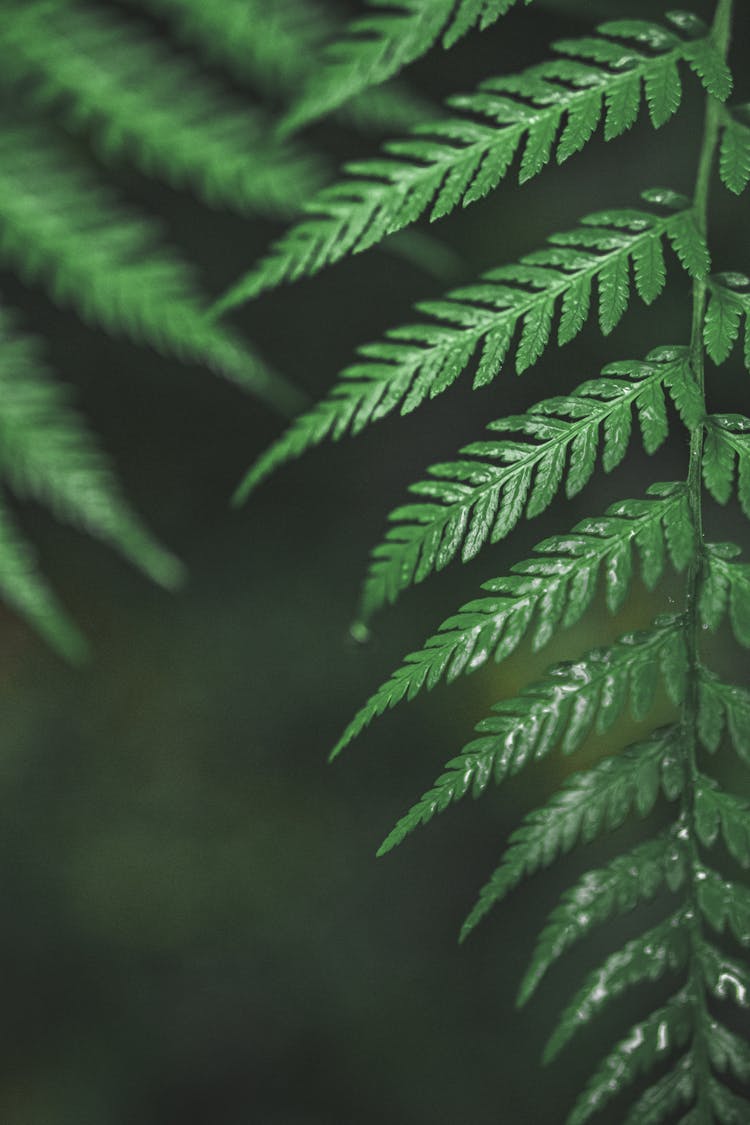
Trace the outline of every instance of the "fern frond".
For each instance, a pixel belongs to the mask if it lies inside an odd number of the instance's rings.
[[[740,1008],[747,1008],[750,1003],[750,972],[747,966],[723,951],[719,951],[712,943],[704,939],[699,949],[699,957],[704,984],[712,996],[721,1001],[730,1001]]]
[[[707,352],[716,364],[725,363],[738,339],[743,319],[745,328],[744,353],[745,366],[750,372],[750,329],[747,324],[750,313],[750,278],[737,272],[719,274],[709,280],[709,298],[704,321],[704,340]]]
[[[691,999],[686,989],[682,989],[665,1005],[657,1009],[644,1020],[636,1024],[604,1059],[580,1096],[567,1119],[566,1125],[583,1125],[624,1089],[650,1070],[660,1058],[686,1046],[692,1034]]]
[[[0,475],[19,497],[35,499],[49,508],[58,517],[111,544],[156,582],[171,589],[182,579],[182,565],[154,540],[122,496],[110,466],[80,417],[70,407],[62,388],[51,379],[35,340],[14,331],[11,319],[0,309]]]
[[[607,366],[599,378],[585,382],[568,395],[540,401],[524,415],[507,417],[488,424],[493,437],[467,446],[459,451],[462,459],[429,467],[430,478],[409,487],[418,500],[396,509],[388,518],[392,525],[383,543],[374,549],[362,597],[361,616],[364,622],[411,584],[421,582],[435,569],[444,569],[459,553],[464,563],[475,556],[486,543],[495,543],[510,533],[524,514],[530,519],[545,511],[564,482],[566,497],[574,497],[588,482],[595,469],[600,443],[604,470],[610,471],[621,463],[630,442],[633,406],[639,419],[645,450],[652,454],[667,437],[668,427],[663,388],[668,386],[681,404],[698,391],[691,373],[687,348],[660,348],[649,354],[644,361],[625,361]],[[495,439],[494,434],[519,434],[520,438]]]
[[[742,884],[729,880],[725,881],[714,871],[705,865],[700,865],[697,877],[697,901],[702,914],[706,921],[720,934],[727,929],[740,944],[746,946],[750,945],[750,890]]]
[[[616,137],[632,125],[638,113],[643,85],[654,127],[662,126],[678,107],[682,93],[677,61],[688,60],[708,90],[725,99],[731,90],[731,77],[725,66],[720,74],[704,63],[715,52],[710,39],[686,40],[653,24],[665,54],[643,55],[617,41],[620,35],[614,23],[602,28],[616,39],[565,41],[557,46],[565,58],[532,69],[517,77],[486,81],[475,94],[451,99],[450,104],[472,115],[428,123],[413,129],[408,140],[386,143],[382,158],[346,165],[350,178],[325,188],[306,206],[312,217],[292,227],[261,262],[236,283],[216,307],[223,312],[271,288],[313,273],[351,253],[358,253],[417,219],[430,208],[432,220],[443,217],[460,204],[467,205],[489,193],[506,174],[524,139],[525,145],[519,173],[521,183],[539,173],[551,159],[554,146],[559,163],[583,148],[605,116],[605,139]]]
[[[671,701],[679,703],[684,689],[685,651],[678,618],[657,618],[651,631],[627,634],[612,646],[592,650],[582,660],[554,665],[540,681],[523,690],[518,696],[494,705],[491,716],[482,720],[475,729],[479,736],[447,763],[445,773],[398,824],[380,851],[390,850],[408,833],[471,792],[474,798],[482,794],[491,780],[498,784],[519,771],[532,759],[540,759],[559,744],[566,755],[576,750],[594,728],[601,733],[608,729],[629,702],[631,714],[638,720],[647,714],[653,702],[659,682],[663,680]],[[372,715],[372,700],[350,726],[334,751],[334,757]]]
[[[474,386],[483,386],[495,379],[511,351],[515,332],[521,327],[515,351],[515,371],[522,373],[540,358],[549,343],[558,306],[560,310],[557,339],[563,345],[576,337],[589,317],[593,283],[598,283],[599,324],[604,334],[610,333],[626,310],[630,293],[630,262],[634,264],[635,288],[646,304],[656,299],[664,284],[662,241],[669,240],[690,276],[704,275],[708,268],[708,251],[695,225],[689,201],[671,192],[662,190],[645,193],[646,200],[676,209],[663,215],[639,210],[601,212],[585,217],[577,230],[551,235],[547,249],[522,257],[519,263],[494,270],[476,284],[455,291],[440,301],[423,302],[416,307],[430,318],[423,323],[390,330],[384,341],[360,348],[361,361],[345,370],[326,398],[298,419],[254,464],[237,490],[236,501],[241,501],[276,468],[330,437],[336,441],[348,431],[354,434],[398,408],[405,414],[450,387],[480,350]]]
[[[706,668],[700,668],[698,727],[701,743],[713,754],[718,748],[725,729],[729,734],[734,748],[746,764],[750,766],[750,692],[739,686],[725,683],[716,675]]]
[[[661,790],[669,800],[675,800],[682,792],[684,779],[679,750],[679,727],[671,726],[656,732],[648,739],[630,746],[615,757],[603,759],[587,771],[571,775],[547,804],[527,815],[519,828],[513,832],[500,864],[480,892],[478,901],[463,924],[460,937],[465,938],[484,916],[527,876],[549,865],[580,842],[589,843],[602,830],[610,831],[620,826],[634,808],[642,818],[652,810]],[[385,851],[399,842],[418,822],[409,814],[396,828],[380,851]],[[615,690],[622,690],[622,684],[614,678]]]
[[[0,57],[3,83],[22,83],[35,105],[59,107],[70,130],[87,130],[103,158],[132,157],[143,172],[164,179],[174,187],[194,189],[209,205],[273,216],[292,216],[325,179],[322,163],[306,151],[274,139],[269,122],[257,111],[229,95],[185,59],[165,49],[141,27],[110,12],[83,6],[72,0],[12,0],[4,5]]]
[[[713,846],[720,834],[728,851],[741,866],[746,868],[750,866],[750,804],[742,799],[721,789],[713,779],[699,774],[695,784],[694,803],[696,834],[703,845],[708,848]]]
[[[160,352],[203,363],[287,414],[300,405],[300,393],[267,366],[244,342],[208,319],[190,268],[177,255],[160,247],[154,223],[131,217],[89,171],[72,160],[66,148],[40,126],[15,123],[0,119],[0,258],[16,268],[24,280],[43,283],[56,303],[74,306],[83,319],[108,331],[150,344]]]
[[[690,1051],[681,1057],[676,1066],[646,1090],[636,1102],[624,1120],[623,1125],[659,1125],[692,1100],[695,1094],[695,1075],[696,1067],[693,1052]]]
[[[711,1107],[718,1121],[725,1125],[743,1125],[750,1120],[750,1100],[735,1093],[711,1077],[709,1084],[709,1094]]]
[[[711,1060],[716,1069],[723,1073],[728,1073],[740,1081],[746,1082],[750,1077],[750,1048],[747,1043],[717,1021],[713,1019],[710,1029],[710,1036],[708,1043]]]
[[[638,937],[628,941],[622,949],[611,955],[595,970],[590,973],[563,1012],[545,1048],[544,1061],[548,1062],[555,1058],[578,1030],[593,1019],[605,1006],[631,988],[643,982],[659,980],[666,972],[676,972],[684,966],[688,953],[688,944],[686,932],[687,910],[682,908]]]
[[[719,169],[722,181],[729,190],[738,195],[744,191],[750,181],[750,105],[744,105],[725,112],[721,139]]]
[[[32,550],[16,528],[4,501],[0,498],[0,597],[16,611],[64,658],[74,663],[80,663],[87,655],[88,647],[84,639],[48,586],[38,567]]]
[[[750,647],[750,565],[734,561],[740,552],[736,545],[730,543],[718,544],[705,544],[704,562],[700,600],[701,624],[715,632],[728,612],[733,633],[738,642],[746,647]]]
[[[545,927],[539,936],[528,967],[520,985],[517,1002],[520,1007],[527,1003],[550,968],[576,943],[586,937],[593,928],[606,922],[613,914],[629,912],[641,903],[650,900],[665,883],[673,893],[682,886],[686,877],[686,857],[673,828],[616,857],[602,868],[586,872],[576,884],[564,893],[559,903],[552,911]],[[466,922],[462,931],[462,938],[469,934]]]
[[[178,37],[196,48],[209,61],[226,67],[237,79],[249,81],[268,98],[297,98],[300,91],[320,69],[323,46],[340,32],[340,23],[328,7],[314,0],[223,0],[219,3],[208,3],[204,0],[142,0],[146,6],[169,19]],[[336,116],[359,128],[382,130],[408,127],[432,115],[433,107],[412,90],[399,83],[389,83],[339,106]]]
[[[465,604],[456,615],[450,616],[417,652],[410,653],[389,679],[383,683],[345,731],[336,753],[375,718],[405,699],[413,699],[421,690],[433,688],[444,677],[449,683],[460,674],[473,672],[493,658],[497,663],[507,658],[533,627],[533,645],[536,650],[546,644],[560,623],[567,627],[580,619],[593,598],[600,571],[607,572],[607,602],[613,613],[622,605],[631,581],[633,545],[637,548],[645,582],[655,585],[662,573],[667,552],[676,570],[683,569],[692,551],[692,536],[683,486],[671,484],[652,485],[649,500],[621,502],[610,507],[604,517],[579,522],[570,534],[547,539],[537,546],[538,557],[515,564],[510,575],[483,584],[491,596]]]
[[[286,116],[287,130],[295,129],[329,113],[364,91],[381,84],[430,50],[442,35],[443,45],[448,48],[473,27],[487,28],[517,4],[518,0],[366,0],[373,13],[358,17],[351,22],[344,37],[329,47],[328,56],[319,72],[313,75],[301,97]]]
[[[735,475],[737,496],[744,513],[750,519],[750,419],[738,414],[719,414],[706,417],[706,434],[702,461],[703,477],[706,488],[718,503],[726,504],[734,491]]]

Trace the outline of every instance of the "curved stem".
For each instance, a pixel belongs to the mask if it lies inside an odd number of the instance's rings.
[[[707,1027],[709,1018],[701,969],[698,958],[701,941],[701,926],[697,892],[700,862],[695,824],[695,794],[699,779],[697,754],[698,681],[700,664],[700,639],[701,627],[698,604],[703,562],[702,469],[704,426],[702,421],[691,430],[687,487],[695,539],[693,557],[687,577],[685,600],[685,614],[688,668],[688,683],[683,711],[683,727],[685,743],[686,786],[683,804],[681,833],[686,845],[691,876],[689,885],[691,950],[688,988],[694,1005],[695,1029],[693,1044],[693,1060],[695,1071],[698,1120],[711,1122],[713,1118],[708,1098],[709,1058],[705,1039],[699,1029]],[[695,220],[703,236],[707,237],[710,188],[720,133],[722,105],[709,95],[707,99],[704,130],[693,199]],[[693,302],[690,349],[692,373],[700,390],[705,412],[705,355],[703,339],[703,324],[707,293],[706,279],[696,279],[693,284]],[[725,59],[730,47],[733,0],[719,0],[711,33],[718,50]]]

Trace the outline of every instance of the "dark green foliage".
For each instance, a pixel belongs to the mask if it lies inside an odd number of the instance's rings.
[[[273,215],[291,215],[323,180],[321,165],[307,152],[278,142],[261,115],[217,86],[189,61],[161,48],[149,33],[112,13],[87,8],[71,0],[10,0],[4,5],[0,57],[3,83],[30,81],[35,104],[60,106],[69,129],[91,132],[98,152],[107,158],[129,155],[144,172],[162,177],[177,187],[186,186],[196,189],[209,204]]]
[[[741,106],[731,112],[727,110],[724,117],[720,156],[720,171],[722,180],[728,189],[736,194],[741,194],[750,180],[750,106]]]
[[[58,304],[73,305],[83,318],[112,332],[143,341],[168,354],[197,360],[284,409],[291,409],[300,401],[295,391],[267,369],[265,363],[232,333],[211,322],[206,315],[190,268],[174,253],[161,248],[154,223],[135,218],[121,207],[90,170],[70,165],[65,147],[41,126],[3,122],[0,131],[0,258],[17,269],[26,281],[43,281]]]
[[[59,518],[113,545],[158,583],[171,588],[181,579],[181,565],[153,540],[121,496],[110,467],[80,417],[70,407],[62,388],[54,381],[42,359],[38,342],[17,332],[9,316],[0,309],[0,477],[17,496],[43,503]],[[5,599],[21,611],[63,654],[75,659],[84,654],[85,644],[55,600],[35,566],[33,554],[16,529],[3,503],[0,507],[0,583]]]
[[[486,28],[516,5],[521,0],[366,0],[373,11],[371,15],[357,18],[349,25],[347,37],[330,47],[328,65],[310,75],[305,92],[287,116],[287,128],[296,128],[330,112],[368,88],[378,85],[421,56],[441,37],[445,48],[450,47],[472,27]]]
[[[300,415],[252,468],[237,494],[243,497],[276,468],[326,439],[356,433],[398,409],[403,415],[451,387],[468,368],[478,389],[509,369],[525,373],[550,349],[571,343],[594,315],[605,337],[617,327],[635,293],[650,307],[667,286],[667,248],[673,251],[692,290],[690,332],[641,359],[609,363],[597,377],[566,364],[555,396],[489,423],[489,436],[425,471],[373,556],[358,624],[457,558],[467,561],[557,500],[578,495],[596,474],[622,464],[636,417],[646,453],[653,454],[677,427],[689,451],[685,480],[660,484],[544,541],[442,624],[375,692],[345,729],[333,756],[392,706],[513,654],[526,641],[536,651],[583,618],[600,586],[610,613],[622,611],[636,574],[655,593],[670,564],[683,588],[651,625],[548,668],[536,682],[499,702],[382,843],[381,855],[469,794],[475,798],[553,752],[576,754],[593,734],[607,734],[606,749],[576,769],[514,832],[460,932],[463,938],[527,877],[611,833],[615,858],[572,877],[536,941],[517,999],[526,1004],[573,946],[625,912],[633,912],[632,938],[601,930],[612,949],[573,988],[543,1055],[549,1063],[608,1006],[630,991],[644,1008],[631,1029],[606,1046],[566,1121],[582,1125],[627,1093],[629,1125],[678,1120],[693,1125],[750,1121],[750,1105],[730,1086],[750,1082],[750,1048],[720,1019],[724,999],[746,1007],[750,975],[742,953],[750,944],[750,803],[732,790],[731,770],[712,778],[705,761],[731,743],[742,767],[750,766],[750,693],[710,668],[704,638],[728,626],[738,644],[750,648],[750,566],[733,543],[708,543],[703,528],[704,493],[723,506],[735,495],[750,517],[750,418],[706,411],[706,358],[724,365],[742,336],[750,370],[750,280],[740,272],[709,273],[708,189],[714,167],[731,193],[741,194],[750,179],[750,121],[746,107],[728,107],[731,0],[718,0],[711,28],[687,12],[672,13],[664,26],[641,20],[610,20],[589,37],[554,43],[555,58],[448,100],[450,115],[420,124],[424,101],[384,82],[439,41],[447,49],[469,30],[487,28],[512,9],[524,19],[519,0],[378,0],[338,38],[331,17],[313,0],[142,1],[195,50],[288,108],[279,130],[185,57],[157,44],[131,18],[69,0],[8,0],[0,82],[26,94],[22,110],[10,103],[0,124],[0,256],[21,275],[104,330],[204,364],[286,411],[299,407],[295,392],[218,320],[218,312],[368,248],[426,216],[436,220],[495,191],[516,163],[520,184],[579,153],[597,132],[612,142],[642,118],[660,130],[681,107],[683,74],[692,69],[704,91],[707,115],[692,194],[652,188],[640,209],[602,208],[517,261],[416,307],[421,318],[362,348],[320,403]],[[110,543],[163,585],[176,583],[180,569],[131,515],[102,456],[43,368],[33,345],[2,318],[0,348],[0,467],[7,487]],[[306,214],[210,312],[186,264],[160,247],[154,226],[124,210],[80,152],[88,139],[100,158],[126,160],[218,206],[276,214],[302,207]],[[353,122],[402,124],[409,132],[307,200],[322,165],[286,133],[332,111]],[[42,579],[5,508],[0,505],[0,589],[60,649],[76,657],[82,643]],[[640,839],[617,843],[617,832],[640,820]],[[80,136],[76,146],[55,131],[56,120]],[[628,714],[643,729],[618,736]],[[653,1003],[649,985],[664,978],[664,990]]]
[[[298,96],[302,87],[320,73],[322,52],[326,43],[341,33],[340,23],[323,0],[230,0],[211,2],[205,0],[142,0],[143,5],[169,18],[177,35],[216,63],[225,67],[239,79],[247,81],[266,96],[286,102]],[[433,108],[407,87],[390,83],[382,88],[369,88],[361,96],[349,98],[345,92],[336,101],[336,116],[355,127],[379,130],[407,127],[431,114]]]
[[[391,515],[387,537],[374,551],[360,606],[360,631],[374,613],[457,558],[466,562],[565,495],[577,496],[601,466],[605,473],[623,462],[636,416],[647,453],[665,443],[674,416],[689,434],[687,481],[651,486],[645,499],[614,503],[603,518],[580,521],[571,532],[545,540],[507,575],[484,584],[485,596],[463,606],[397,668],[357,713],[332,751],[334,757],[374,719],[401,702],[512,654],[526,638],[536,650],[583,617],[601,581],[610,612],[623,608],[636,567],[650,591],[662,582],[667,558],[685,578],[681,605],[649,628],[550,668],[539,681],[496,704],[464,747],[386,837],[379,855],[468,795],[475,797],[553,751],[575,753],[593,732],[609,732],[606,755],[572,776],[511,834],[501,860],[463,926],[462,938],[529,875],[636,817],[643,818],[645,839],[576,879],[550,914],[520,986],[518,1003],[526,1003],[570,948],[608,920],[650,902],[656,917],[579,982],[548,1043],[544,1057],[549,1062],[608,1005],[631,989],[646,1000],[644,1016],[608,1049],[567,1117],[568,1125],[606,1118],[612,1099],[629,1091],[628,1125],[677,1120],[694,1125],[750,1121],[750,1105],[724,1083],[750,1080],[750,1049],[709,1010],[708,998],[747,1004],[749,969],[712,940],[750,946],[750,891],[739,878],[727,880],[706,861],[722,862],[718,842],[740,870],[750,866],[750,805],[704,772],[700,755],[718,752],[725,732],[744,764],[750,764],[750,692],[725,682],[704,662],[702,638],[728,621],[738,643],[750,646],[750,568],[734,544],[704,541],[701,486],[722,505],[736,493],[750,517],[750,419],[734,414],[706,414],[705,355],[718,365],[728,360],[744,326],[748,368],[750,283],[742,273],[711,273],[706,233],[712,163],[731,192],[741,193],[750,178],[747,110],[722,106],[733,88],[727,65],[732,3],[720,0],[711,30],[686,12],[672,13],[667,27],[639,20],[609,21],[592,37],[555,44],[558,58],[449,101],[457,116],[413,129],[406,140],[386,144],[382,158],[347,166],[348,179],[319,193],[305,218],[217,306],[219,311],[360,251],[427,213],[435,219],[496,189],[516,158],[522,184],[554,158],[562,162],[581,150],[603,121],[604,139],[612,140],[636,122],[644,95],[652,126],[663,127],[681,105],[681,63],[694,69],[706,92],[706,124],[693,199],[665,190],[644,193],[654,210],[602,210],[538,251],[442,298],[417,305],[423,321],[389,331],[381,342],[365,346],[319,404],[301,416],[253,466],[237,493],[243,498],[273,470],[325,439],[356,433],[395,410],[406,413],[447,389],[471,366],[476,388],[489,384],[511,363],[519,374],[534,365],[548,347],[571,342],[596,308],[601,333],[609,334],[627,310],[632,288],[650,306],[667,284],[664,244],[670,243],[692,283],[692,329],[676,346],[655,349],[642,361],[613,362],[597,377],[490,424],[487,438],[462,447],[456,459],[432,465]],[[419,30],[425,47],[448,27],[448,41],[480,18],[483,4],[406,5],[361,24],[286,119],[290,126],[311,119],[348,92],[390,74],[414,53],[410,33],[428,8],[431,20]],[[614,733],[626,709],[647,730],[622,750]],[[668,975],[666,998],[649,1007],[646,985]],[[396,44],[385,69],[379,69],[379,52],[390,36]],[[658,697],[661,726],[648,732],[649,714]]]
[[[453,106],[473,116],[455,117],[415,128],[411,140],[388,143],[381,159],[346,166],[351,179],[324,189],[306,208],[313,216],[290,230],[270,255],[221,300],[216,309],[221,312],[285,281],[312,274],[349,253],[360,252],[417,219],[429,207],[432,219],[441,218],[460,204],[468,205],[490,192],[506,174],[521,144],[525,142],[519,173],[521,183],[540,172],[555,152],[559,163],[583,148],[605,116],[605,138],[613,139],[631,126],[637,117],[644,90],[653,127],[663,126],[680,105],[681,84],[677,62],[684,59],[691,65],[708,91],[724,99],[731,89],[731,77],[709,38],[683,39],[676,32],[650,24],[607,23],[600,30],[605,38],[562,42],[556,46],[563,58],[509,79],[489,80],[474,94],[450,100]],[[612,311],[605,317],[617,320],[618,279],[615,275],[603,283],[611,290]],[[658,267],[644,264],[648,287],[661,288],[652,276]],[[639,50],[638,41],[651,53]]]
[[[550,236],[548,248],[523,257],[519,263],[494,270],[476,284],[450,293],[441,301],[423,302],[416,308],[431,318],[423,323],[391,330],[383,342],[360,347],[361,361],[344,370],[327,397],[293,422],[289,430],[256,461],[237,492],[241,500],[276,468],[329,437],[336,440],[348,431],[354,434],[398,408],[404,414],[450,387],[478,353],[474,387],[485,386],[500,373],[509,354],[515,350],[515,370],[521,374],[538,360],[549,344],[557,314],[557,343],[566,344],[577,336],[591,313],[594,282],[598,288],[598,318],[602,333],[610,333],[629,306],[631,262],[638,294],[648,305],[658,296],[666,281],[662,245],[667,239],[690,276],[701,276],[709,269],[708,249],[696,228],[687,199],[667,190],[645,192],[646,200],[669,208],[664,215],[640,210],[600,212],[583,218],[580,228]]]
[[[430,466],[430,479],[412,485],[409,490],[421,499],[392,511],[386,541],[376,548],[363,594],[362,618],[367,619],[411,583],[422,581],[435,569],[441,569],[459,554],[464,562],[474,557],[486,542],[493,543],[510,533],[524,514],[530,519],[550,506],[563,482],[567,497],[575,496],[588,482],[595,470],[600,444],[603,468],[608,472],[621,463],[629,445],[634,407],[646,451],[651,454],[666,440],[668,429],[664,388],[665,384],[680,403],[684,401],[683,387],[694,388],[686,349],[661,349],[642,362],[633,361],[609,365],[599,378],[583,384],[569,395],[538,402],[527,415],[512,416],[488,424],[493,434],[519,434],[519,438],[490,439],[465,446],[460,452],[463,460]]]

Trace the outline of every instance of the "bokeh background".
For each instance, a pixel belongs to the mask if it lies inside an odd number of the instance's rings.
[[[650,459],[635,448],[625,465],[463,567],[454,566],[408,594],[378,621],[369,644],[356,644],[348,633],[367,556],[409,481],[480,434],[486,421],[578,384],[608,361],[687,339],[690,310],[688,282],[671,261],[669,291],[651,311],[637,303],[606,342],[591,325],[564,352],[553,349],[521,380],[508,374],[475,395],[466,380],[409,419],[390,418],[356,440],[321,448],[278,474],[239,512],[227,500],[245,467],[280,432],[279,418],[206,373],[104,338],[5,274],[0,287],[48,341],[50,357],[115,459],[131,499],[189,567],[189,584],[174,598],[157,591],[113,555],[28,506],[19,513],[62,597],[93,640],[94,658],[80,671],[65,666],[4,609],[0,629],[0,963],[3,967],[0,1117],[5,1125],[472,1125],[557,1124],[600,1055],[643,999],[635,993],[545,1072],[537,1062],[554,1017],[588,967],[632,933],[632,919],[616,920],[557,968],[525,1011],[514,1011],[514,993],[535,933],[571,878],[637,840],[643,825],[626,827],[527,883],[460,949],[457,930],[522,812],[547,798],[567,771],[623,744],[637,732],[632,724],[588,745],[572,763],[554,755],[478,803],[464,802],[382,861],[373,854],[396,818],[425,789],[491,706],[557,661],[646,623],[680,594],[677,583],[651,596],[639,584],[616,620],[601,607],[537,656],[524,646],[512,660],[397,710],[377,723],[332,767],[325,755],[343,726],[384,676],[448,614],[542,538],[656,481],[685,475],[686,449],[678,427],[667,449]],[[524,253],[593,208],[634,205],[641,189],[660,184],[691,191],[699,146],[700,91],[687,75],[684,110],[658,135],[644,121],[615,144],[594,140],[581,155],[518,189],[511,176],[493,196],[431,229],[444,248],[442,278],[378,249],[244,308],[232,320],[313,397],[322,394],[358,345],[410,316],[410,305]],[[557,2],[520,9],[487,33],[470,35],[448,55],[438,50],[413,68],[414,84],[435,98],[544,58],[551,39],[584,33],[598,15],[660,15],[667,3]],[[239,221],[126,171],[117,173],[121,192],[161,218],[170,236],[199,263],[208,291],[219,294],[282,229],[271,223]],[[712,246],[718,268],[750,270],[749,209],[716,184],[712,210]],[[722,371],[709,370],[711,408],[747,411],[748,381],[737,354]],[[308,137],[334,161],[373,150],[375,142],[323,124]],[[740,2],[735,40],[739,99],[750,99],[750,11]],[[712,535],[749,543],[738,509],[708,515]],[[742,657],[724,634],[712,643],[717,659],[742,676]]]

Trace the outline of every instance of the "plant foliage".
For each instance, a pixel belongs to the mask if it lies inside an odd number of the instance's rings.
[[[271,6],[248,0],[211,4],[152,0],[140,11],[89,0],[7,0],[2,5],[0,55],[0,263],[99,330],[215,371],[287,417],[300,410],[305,398],[245,340],[207,315],[209,303],[191,263],[166,243],[159,224],[121,197],[103,177],[100,166],[129,169],[192,194],[211,207],[267,218],[291,218],[328,177],[328,160],[304,143],[278,138],[276,115],[315,67],[325,39],[337,31],[339,19],[315,0],[283,0]],[[155,579],[173,586],[177,570],[136,528],[134,515],[127,531],[123,505],[113,474],[96,452],[96,487],[79,475],[93,441],[79,424],[68,455],[80,452],[75,489],[70,465],[47,466],[70,495],[64,506],[52,492],[44,496],[59,514],[71,515],[74,490],[85,491],[92,506],[88,517],[76,516],[81,527],[114,541]],[[31,552],[5,512],[0,584],[8,600],[70,656],[80,654],[84,644],[62,617],[33,567]],[[0,327],[3,376],[9,386],[14,362],[20,391],[33,385],[34,403],[46,387],[43,409],[46,439],[61,458],[75,418],[39,357],[39,344],[20,345],[15,316],[4,313]],[[431,111],[427,100],[399,85],[342,110],[343,119],[358,126],[411,125]],[[7,478],[14,486],[26,478],[20,429],[24,415],[8,406],[8,423],[3,422]],[[391,248],[430,267],[440,249],[416,241]],[[190,52],[159,30],[158,16],[170,21],[175,35],[193,46]],[[238,77],[266,98],[264,108],[238,86]],[[113,513],[110,531],[104,532],[106,506]],[[41,434],[36,433],[34,459],[39,465]],[[95,497],[99,523],[92,519]]]
[[[606,336],[627,312],[632,291],[650,306],[667,286],[665,247],[673,249],[691,286],[691,333],[638,359],[610,363],[599,375],[488,425],[488,434],[426,471],[391,517],[385,539],[373,552],[360,607],[360,623],[454,560],[468,561],[555,501],[581,493],[599,469],[610,472],[624,460],[636,419],[646,454],[654,453],[678,426],[690,449],[685,479],[651,485],[643,498],[615,501],[604,514],[544,540],[507,574],[484,583],[483,594],[454,613],[384,681],[351,721],[331,753],[336,756],[376,718],[442,683],[508,658],[526,640],[536,651],[583,618],[600,587],[610,613],[622,610],[636,573],[650,591],[662,585],[669,563],[684,591],[651,625],[552,667],[536,682],[500,701],[386,837],[380,855],[469,795],[476,798],[555,750],[574,756],[594,732],[614,734],[627,711],[641,730],[636,740],[578,769],[514,831],[461,931],[462,939],[528,877],[611,832],[615,849],[609,862],[586,871],[563,893],[536,941],[517,999],[527,1004],[569,950],[615,916],[633,911],[641,927],[586,975],[553,1028],[543,1057],[549,1063],[606,1008],[633,989],[645,1013],[599,1062],[566,1119],[569,1125],[612,1119],[610,1102],[630,1097],[627,1124],[749,1122],[750,1047],[733,1028],[727,1003],[746,1007],[750,974],[740,948],[750,946],[750,805],[709,761],[727,742],[750,765],[750,693],[713,668],[706,638],[728,623],[738,644],[750,647],[750,568],[735,543],[709,543],[702,525],[707,495],[723,506],[735,496],[750,517],[750,418],[707,410],[705,359],[724,365],[741,339],[750,371],[750,280],[739,272],[713,272],[708,245],[708,196],[714,167],[729,191],[740,195],[750,180],[750,121],[746,107],[729,106],[732,0],[718,0],[711,27],[686,12],[671,13],[666,23],[613,19],[588,37],[554,44],[555,59],[449,100],[452,116],[412,128],[404,140],[386,143],[380,158],[347,165],[345,179],[318,192],[307,213],[216,306],[217,313],[367,248],[428,212],[434,220],[495,190],[516,161],[521,185],[554,159],[561,163],[580,151],[600,127],[609,142],[634,125],[644,101],[653,127],[665,127],[681,106],[682,72],[691,68],[704,88],[705,124],[694,187],[689,197],[664,189],[645,191],[646,209],[602,209],[530,254],[417,309],[421,318],[364,347],[321,402],[306,412],[256,461],[237,493],[241,500],[275,469],[325,439],[356,433],[397,409],[406,414],[447,389],[469,368],[480,388],[511,366],[520,374],[535,365],[546,349],[571,343],[594,312]],[[448,48],[470,27],[486,27],[516,4],[466,1],[428,4],[380,0],[337,45],[285,119],[288,130],[330,111],[351,94],[390,76],[439,40]],[[617,832],[634,817],[643,821],[640,841],[617,851]],[[639,988],[665,978],[660,994]]]

